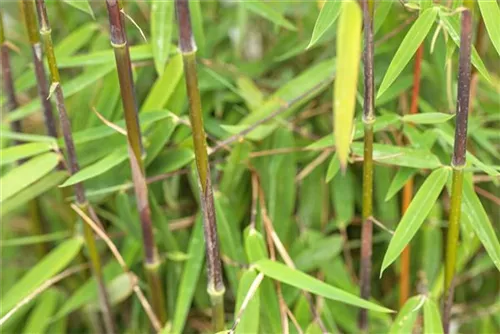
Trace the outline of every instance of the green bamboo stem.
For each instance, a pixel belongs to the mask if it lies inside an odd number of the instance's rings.
[[[123,16],[119,2],[115,0],[106,0],[110,25],[111,44],[114,51],[117,70],[119,78],[121,96],[125,117],[129,150],[129,156],[136,198],[136,202],[140,216],[141,225],[145,255],[144,266],[148,282],[154,312],[163,325],[166,321],[167,317],[166,313],[164,292],[160,277],[161,264],[154,239],[148,195],[148,190],[145,175],[145,171],[142,156],[143,151],[141,133],[139,125],[137,105],[136,101],[130,56],[126,36]]]
[[[204,127],[200,95],[198,87],[196,64],[196,46],[192,30],[190,16],[188,0],[176,0],[176,7],[179,30],[179,44],[183,59],[187,92],[189,100],[189,114],[192,130],[196,164],[200,188],[200,199],[204,221],[204,233],[206,244],[208,285],[207,290],[211,300],[213,324],[215,332],[223,331],[225,327],[224,312],[224,299],[225,287],[223,281],[215,212],[212,186],[210,179],[210,171]]]
[[[374,98],[373,45],[373,18],[374,5],[373,0],[362,0],[363,15],[364,35],[364,51],[363,55],[364,71],[364,111],[363,115],[364,131],[363,187],[362,204],[362,218],[363,222],[361,237],[360,290],[360,294],[362,298],[369,299],[371,292],[372,247],[372,242],[373,224],[372,220],[373,210],[373,124],[375,121]],[[368,330],[368,317],[367,310],[361,309],[359,316],[358,323],[360,331],[365,332]]]
[[[20,0],[25,24],[32,51],[34,68],[37,84],[39,96],[45,120],[45,124],[48,135],[57,138],[57,131],[53,114],[53,109],[51,103],[47,98],[49,95],[47,80],[45,70],[42,59],[42,49],[38,32],[35,11],[33,0]]]
[[[463,169],[466,164],[467,128],[470,92],[471,72],[471,56],[472,16],[469,10],[462,11],[459,69],[457,95],[457,104],[455,134],[454,151],[452,161],[453,174],[451,202],[446,249],[444,294],[443,325],[444,332],[448,334],[451,315],[451,309],[453,302],[454,286],[453,282],[456,269],[458,241],[459,235],[462,193],[463,183]]]
[[[54,51],[49,20],[46,9],[44,0],[36,0],[36,7],[40,24],[40,33],[43,43],[50,73],[51,85],[51,89],[54,93],[67,153],[69,170],[72,175],[76,173],[80,170],[77,158],[76,151],[72,135],[71,126],[66,109],[64,96],[60,80],[60,76]],[[102,273],[102,267],[99,253],[96,246],[95,237],[91,228],[86,224],[83,225],[84,237],[90,260],[93,274],[96,279],[98,288],[98,294],[104,321],[105,328],[107,333],[114,333],[115,331],[109,299],[105,286]],[[77,204],[83,211],[89,213],[88,205],[83,184],[78,183],[74,185],[75,196]]]

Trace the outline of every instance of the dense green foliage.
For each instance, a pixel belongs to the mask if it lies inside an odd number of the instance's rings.
[[[142,138],[144,164],[131,172],[125,117],[105,1],[46,1],[52,39],[80,170],[71,174],[67,170],[68,154],[60,126],[58,139],[47,135],[28,36],[20,5],[11,1],[2,4],[3,32],[18,106],[12,106],[7,85],[2,86],[2,119],[0,145],[1,218],[0,329],[2,333],[95,333],[103,331],[102,303],[93,256],[99,255],[116,333],[145,333],[158,328],[143,306],[155,296],[149,270],[159,270],[167,321],[159,324],[163,333],[211,333],[213,291],[207,291],[203,220],[210,184],[198,179],[198,173],[210,173],[225,288],[223,296],[226,328],[241,333],[357,333],[359,308],[368,309],[369,333],[441,333],[446,237],[451,201],[458,68],[462,5],[473,9],[472,70],[466,163],[464,168],[459,241],[456,255],[455,292],[451,323],[458,333],[500,333],[500,63],[500,9],[497,1],[376,1],[373,17],[375,123],[363,124],[364,71],[361,5],[354,1],[189,1],[197,62],[188,64],[178,45],[175,1],[122,1]],[[361,226],[364,222],[363,163],[366,128],[373,132],[373,221],[373,242],[370,301],[359,297]],[[209,164],[196,172],[201,149],[194,147],[189,110],[184,65],[197,70]],[[410,244],[410,297],[403,306],[398,303],[401,253]],[[418,114],[409,114],[414,83],[413,58],[423,42]],[[147,245],[142,236],[143,210],[148,200],[156,245]],[[145,270],[144,249],[157,249],[161,267]],[[414,184],[413,199],[402,215],[402,190],[410,179]],[[138,178],[144,169],[148,197],[138,200]],[[88,207],[76,201],[73,186],[83,184]],[[89,251],[88,226],[94,228],[98,253]],[[56,87],[47,76],[56,120]],[[21,119],[22,131],[14,126]]]

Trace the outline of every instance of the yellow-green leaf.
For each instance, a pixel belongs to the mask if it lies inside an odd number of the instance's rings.
[[[171,42],[173,23],[174,1],[152,1],[150,24],[151,26],[151,42],[155,67],[158,75],[162,74],[168,59]]]
[[[381,96],[392,84],[406,66],[414,54],[429,32],[437,16],[437,11],[430,7],[429,9],[425,10],[413,24],[396,52],[386,72],[377,94],[377,98]]]
[[[14,146],[4,149],[0,150],[0,166],[3,165],[15,162],[21,159],[27,158],[42,153],[48,152],[52,147],[51,143],[41,142],[22,144]]]
[[[325,2],[319,14],[315,24],[310,42],[307,48],[312,47],[334,23],[340,14],[342,1],[337,1],[330,0]]]
[[[88,0],[63,0],[64,2],[73,7],[83,12],[89,14],[94,20],[95,18],[95,17],[92,9]]]
[[[416,194],[409,206],[403,217],[399,223],[386,251],[383,261],[380,274],[392,263],[393,263],[413,237],[417,232],[431,210],[438,198],[447,180],[450,168],[441,168],[434,171],[429,175]]]
[[[481,0],[477,2],[479,6],[484,23],[489,36],[491,41],[497,52],[500,56],[500,11],[499,6],[497,1],[493,0]]]
[[[342,9],[338,25],[337,50],[337,74],[334,86],[334,98],[333,102],[334,116],[334,130],[336,145],[339,160],[341,166],[346,167],[351,139],[357,89],[357,83],[360,59],[361,45],[361,37],[362,15],[359,5],[353,1],[346,1],[342,3]]]
[[[273,261],[267,259],[263,259],[255,263],[255,268],[267,276],[279,281],[293,286],[299,289],[304,290],[323,297],[370,310],[378,312],[392,312],[392,310],[363,299],[359,297],[327,284],[315,278],[297,270],[291,268],[281,263]]]
[[[58,273],[70,263],[79,252],[83,242],[83,238],[73,238],[63,243],[53,250],[42,259],[33,267],[11,288],[5,293],[1,301],[0,314],[3,316],[25,297],[26,297],[47,280]]]
[[[443,333],[443,328],[438,306],[435,301],[428,297],[425,302],[424,307],[424,333],[441,334]]]
[[[46,153],[37,157],[33,158],[19,166],[17,166],[0,179],[1,190],[0,195],[0,202],[4,201],[17,193],[44,176],[54,169],[59,162],[59,158],[58,154],[50,152],[52,153]]]

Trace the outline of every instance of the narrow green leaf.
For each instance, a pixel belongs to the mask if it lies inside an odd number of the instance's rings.
[[[183,74],[183,68],[182,55],[179,53],[171,58],[168,64],[164,70],[162,68],[162,73],[158,79],[154,83],[141,107],[141,113],[164,108],[172,95]],[[176,114],[180,114],[178,110]]]
[[[326,177],[325,182],[329,182],[335,177],[338,172],[340,168],[340,162],[338,158],[337,153],[335,153],[332,158],[329,164]]]
[[[377,4],[375,10],[374,16],[373,31],[373,35],[375,36],[388,16],[394,2],[392,1],[382,1],[378,3]]]
[[[390,185],[386,195],[385,197],[385,201],[389,201],[395,194],[399,192],[410,178],[414,176],[417,172],[417,170],[410,168],[404,167],[398,169]]]
[[[79,92],[85,88],[93,84],[115,68],[115,64],[109,64],[94,69],[90,71],[87,71],[71,80],[67,81],[62,84],[65,97],[68,98]],[[40,99],[35,99],[30,102],[16,109],[12,112],[6,115],[6,119],[11,122],[13,121],[22,119],[40,110]]]
[[[52,316],[56,309],[59,300],[62,296],[62,293],[54,288],[51,288],[41,294],[33,311],[32,310],[29,317],[27,320],[26,325],[23,329],[23,333],[34,333],[39,334],[46,333],[48,328],[50,324],[50,320]]]
[[[64,39],[57,43],[54,47],[54,51],[58,60],[61,57],[67,57],[73,55],[77,51],[84,47],[98,30],[99,26],[96,22],[89,22],[68,33],[69,33]]]
[[[427,297],[424,306],[424,333],[435,334],[442,334],[443,330],[442,323],[438,306],[436,302],[429,297]]]
[[[260,298],[259,289],[257,289],[255,293],[247,305],[247,306],[241,317],[241,319],[236,329],[236,333],[246,334],[247,333],[259,333],[259,321],[260,317],[259,313],[260,303]],[[258,275],[254,269],[249,269],[243,273],[239,281],[237,297],[236,302],[235,315],[238,313],[245,298],[252,284]]]
[[[330,0],[325,2],[317,18],[309,44],[306,49],[312,47],[322,36],[333,24],[339,16],[342,2],[340,1],[334,1]]]
[[[299,289],[307,291],[329,299],[335,300],[362,308],[378,312],[393,312],[391,310],[353,295],[335,287],[329,285],[313,277],[291,268],[281,263],[264,259],[255,263],[255,268],[267,276],[279,281],[293,286]]]
[[[344,168],[346,167],[351,139],[357,89],[357,84],[361,50],[361,38],[362,16],[361,10],[357,2],[351,0],[342,2],[342,10],[338,24],[337,51],[337,74],[334,86],[334,98],[333,102],[334,118],[334,127],[335,143],[340,165]]]
[[[460,25],[459,18],[455,15],[451,16],[447,13],[443,11],[440,11],[440,17],[441,21],[444,25],[444,27],[449,34],[452,39],[459,48],[460,45]],[[474,66],[481,74],[487,81],[491,83],[491,77],[483,62],[473,45],[471,57],[471,61]]]
[[[296,30],[296,27],[272,7],[268,3],[261,0],[254,1],[245,1],[244,4],[247,9],[260,16],[272,22],[289,30]]]
[[[412,115],[410,114],[403,116],[402,120],[405,122],[419,124],[434,124],[443,123],[449,120],[455,116],[454,114],[449,114],[441,113],[437,112],[439,113],[424,113],[414,114]]]
[[[463,215],[467,215],[469,219],[463,219],[466,223],[471,222],[470,226],[477,236],[485,248],[488,254],[500,272],[500,244],[493,227],[486,212],[472,186],[471,182],[464,182],[463,189],[463,195],[462,199],[463,201],[461,210]]]
[[[431,173],[427,178],[418,191],[409,206],[402,219],[399,223],[386,251],[381,269],[380,276],[383,272],[397,258],[416,233],[430,212],[438,198],[447,180],[450,170],[449,168],[439,168]]]
[[[406,66],[414,54],[429,32],[437,16],[437,11],[432,8],[425,10],[413,24],[395,54],[385,74],[377,94],[377,98],[383,94],[392,84]]]
[[[2,191],[0,193],[0,203],[11,197],[47,174],[56,167],[59,162],[59,156],[55,153],[45,153],[26,162],[19,166],[17,166],[1,178],[0,181]]]
[[[413,331],[413,327],[417,319],[418,314],[420,309],[424,304],[426,300],[425,296],[420,295],[408,299],[402,308],[399,312],[390,329],[389,334],[410,333]]]
[[[189,309],[190,309],[195,290],[200,274],[205,255],[205,250],[203,236],[202,220],[200,216],[196,220],[195,226],[192,233],[188,248],[188,255],[189,257],[184,266],[184,269],[180,281],[175,309],[175,311],[172,322],[172,333],[178,334],[182,333],[185,326]]]
[[[37,181],[32,184],[28,187],[20,191],[16,194],[4,202],[0,206],[0,216],[6,215],[34,198],[59,185],[64,180],[68,177],[68,173],[65,171],[58,171],[49,174]]]
[[[58,241],[70,237],[70,233],[65,231],[60,232],[56,232],[48,234],[40,235],[31,235],[26,237],[14,238],[10,238],[7,240],[0,240],[0,247],[16,247],[20,246],[33,245],[46,242]]]
[[[489,36],[491,41],[497,52],[499,56],[500,54],[500,11],[499,6],[497,1],[493,0],[481,0],[477,2],[479,6],[484,23]]]
[[[21,144],[4,149],[0,150],[0,166],[7,164],[13,163],[19,160],[50,151],[53,146],[50,144],[42,142],[38,142],[34,143]]]
[[[424,149],[417,149],[409,147],[404,147],[382,144],[373,144],[373,159],[382,163],[390,165],[395,165],[404,167],[433,169],[442,166],[442,165],[438,158],[428,150]],[[358,142],[354,142],[351,146],[353,153],[359,156],[363,156],[363,143]]]
[[[12,309],[14,306],[40,286],[45,281],[58,273],[70,263],[79,252],[83,243],[83,238],[73,238],[63,243],[53,250],[42,259],[33,267],[11,288],[5,293],[1,301],[2,306],[0,312],[2,316]]]
[[[73,175],[64,182],[60,187],[65,187],[79,183],[84,181],[98,176],[118,165],[126,160],[128,156],[127,147],[122,147],[116,149],[110,154],[98,161],[93,164],[82,169],[77,173]]]
[[[89,14],[94,20],[95,18],[95,17],[92,9],[88,0],[64,0],[62,1],[73,7],[83,12]]]
[[[151,42],[155,67],[157,72],[161,77],[169,56],[169,49],[171,45],[171,41],[173,25],[174,1],[153,1],[152,4],[150,16]]]

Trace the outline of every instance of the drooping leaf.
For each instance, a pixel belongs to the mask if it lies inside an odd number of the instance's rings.
[[[330,182],[336,175],[340,169],[340,162],[339,162],[337,154],[334,154],[328,166],[326,178],[325,180],[326,182]]]
[[[403,307],[399,312],[390,329],[390,334],[407,333],[411,333],[414,325],[417,319],[418,314],[420,309],[424,304],[426,300],[426,296],[416,296],[407,300]]]
[[[260,289],[257,289],[242,315],[240,322],[235,332],[243,334],[248,333],[259,333],[259,322],[260,314],[259,316],[260,300]],[[252,284],[257,277],[257,274],[255,270],[250,269],[243,273],[239,281],[238,291],[235,310],[235,315],[238,313],[247,294]]]
[[[51,144],[42,142],[37,142],[33,143],[21,144],[4,149],[0,150],[0,166],[18,161],[22,159],[50,151],[53,146]]]
[[[373,144],[373,160],[378,161],[385,164],[392,165],[415,168],[423,168],[432,169],[440,167],[442,165],[438,158],[428,150],[422,149],[416,149],[409,147],[404,147],[382,144]],[[363,156],[363,143],[358,142],[354,142],[351,146],[353,153],[360,156]]]
[[[476,2],[478,3],[485,26],[491,41],[497,52],[500,56],[500,11],[499,6],[497,1],[492,0],[488,1],[481,0]]]
[[[132,279],[129,273],[122,273],[116,277],[106,284],[106,290],[108,294],[110,306],[114,306],[119,304],[128,298],[133,292]],[[100,304],[97,298],[94,298],[88,305],[88,309],[98,311],[100,308]]]
[[[2,316],[12,309],[14,306],[40,286],[45,281],[58,273],[70,263],[78,253],[83,243],[83,238],[73,238],[61,244],[42,259],[33,267],[12,287],[5,293],[1,301],[2,306],[0,312]]]
[[[64,2],[73,7],[83,12],[89,14],[94,20],[95,18],[95,17],[92,9],[88,0],[63,0]]]
[[[151,42],[154,60],[155,68],[159,76],[161,77],[169,56],[169,49],[171,45],[171,41],[173,25],[174,1],[152,1],[150,22],[151,28]]]
[[[334,23],[340,14],[342,1],[325,1],[325,2],[317,18],[312,34],[311,39],[307,48],[307,49],[313,46],[322,36]]]
[[[93,164],[82,169],[77,173],[73,175],[64,182],[60,187],[65,187],[79,183],[84,181],[98,176],[118,165],[126,160],[128,156],[127,147],[121,147],[115,149],[112,153],[100,160]]]
[[[417,114],[410,115],[412,114],[404,115],[402,119],[404,123],[405,122],[419,124],[434,124],[443,123],[449,120],[455,116],[454,114],[436,113],[421,113]]]
[[[59,162],[59,156],[55,153],[47,153],[31,159],[23,164],[14,168],[1,178],[0,181],[2,191],[0,193],[0,203],[11,197],[36,181],[40,179],[54,169]]]
[[[289,30],[296,30],[295,26],[289,21],[285,18],[268,3],[261,0],[257,0],[255,1],[245,1],[244,3],[246,8],[256,14],[272,22],[277,25],[281,26]]]
[[[471,222],[470,226],[477,236],[485,248],[492,261],[500,272],[500,244],[493,227],[486,212],[474,190],[472,184],[469,182],[464,182],[463,189],[462,206],[461,210],[463,215],[467,215],[469,219],[464,219],[465,223]]]
[[[178,334],[182,333],[186,323],[188,312],[189,311],[195,290],[200,274],[205,255],[205,246],[204,248],[202,221],[201,217],[197,217],[194,229],[193,229],[188,248],[188,259],[185,263],[183,272],[180,281],[175,309],[172,322],[172,333]]]
[[[397,50],[385,74],[377,94],[377,98],[383,94],[392,84],[406,66],[414,54],[429,32],[437,16],[437,11],[432,8],[429,8],[420,14],[419,18],[415,21]]]
[[[351,139],[356,96],[358,75],[361,52],[361,38],[362,16],[361,10],[357,2],[353,1],[344,1],[338,24],[337,51],[337,73],[334,88],[333,106],[334,114],[334,132],[336,149],[341,167],[346,168]]]
[[[443,330],[442,323],[438,306],[436,302],[432,298],[428,297],[424,304],[424,333],[442,334]]]
[[[449,168],[439,168],[430,174],[420,188],[411,202],[403,217],[399,223],[392,237],[384,257],[381,269],[381,274],[400,254],[416,233],[436,202],[447,180],[449,173]]]
[[[255,268],[267,276],[279,281],[293,286],[300,289],[316,294],[323,297],[359,307],[378,312],[392,312],[391,310],[353,295],[335,287],[329,285],[311,276],[280,263],[264,259],[255,263]]]

